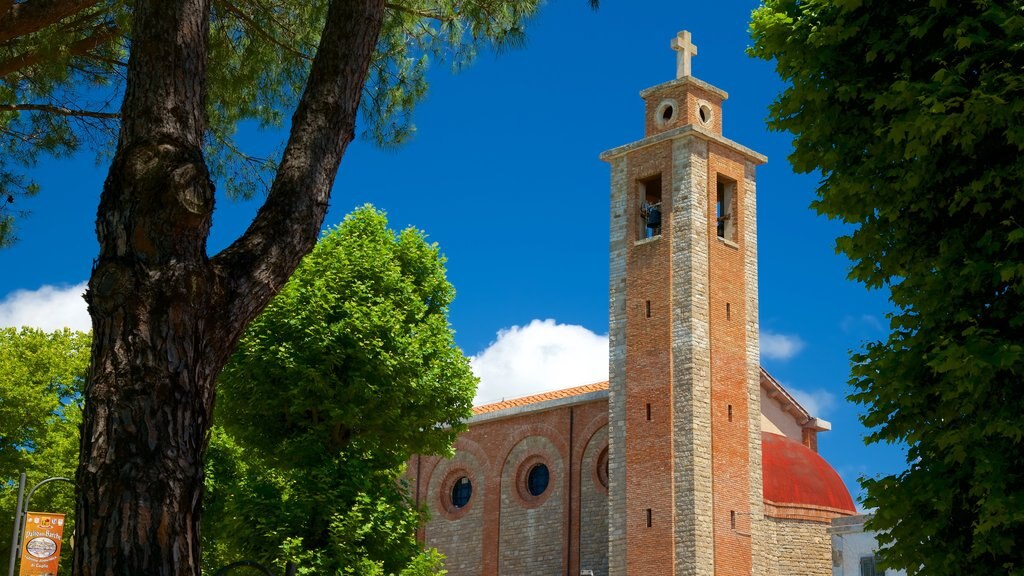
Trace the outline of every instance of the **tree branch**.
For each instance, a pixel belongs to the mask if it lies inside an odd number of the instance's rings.
[[[385,5],[386,8],[406,13],[428,19],[435,20],[441,22],[449,22],[454,21],[454,18],[447,18],[443,17],[438,14],[415,9],[390,2],[386,2]]]
[[[226,287],[223,308],[228,316],[221,324],[227,330],[242,330],[280,288],[315,242],[322,224],[335,175],[347,145],[354,139],[355,124],[363,87],[383,22],[384,0],[332,0],[321,39],[306,86],[293,119],[291,132],[267,200],[246,232],[211,261]],[[227,335],[236,339],[240,333]]]
[[[35,32],[68,16],[79,12],[98,3],[98,0],[33,0],[19,3],[11,3],[7,9],[0,14],[0,43]]]
[[[260,36],[272,44],[299,58],[306,60],[313,60],[310,56],[284,43],[277,40],[275,36],[267,31],[251,17],[227,0],[218,0],[217,4],[223,7],[229,13],[233,15],[243,22]]]
[[[69,116],[108,119],[119,119],[121,114],[96,111],[71,109],[64,107],[45,104],[0,104],[0,112],[9,111],[39,111],[62,116]]]
[[[69,57],[83,55],[114,38],[120,33],[116,25],[110,23],[95,27],[91,35],[67,46],[66,50],[52,49],[35,52],[23,53],[0,63],[0,78],[3,78],[15,72],[53,57]]]

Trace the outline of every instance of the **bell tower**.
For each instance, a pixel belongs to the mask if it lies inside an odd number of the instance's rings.
[[[689,32],[683,31],[670,44],[677,53],[677,78],[640,92],[645,104],[645,138],[601,154],[611,167],[609,469],[609,575],[762,575],[763,548],[755,181],[755,170],[767,157],[723,137],[723,91],[691,76],[691,58],[698,53]]]

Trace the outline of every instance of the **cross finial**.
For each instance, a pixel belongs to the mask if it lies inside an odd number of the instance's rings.
[[[697,46],[692,43],[690,32],[685,30],[678,33],[676,38],[672,40],[671,45],[672,49],[677,51],[677,79],[687,76],[691,76],[691,57],[698,54]]]

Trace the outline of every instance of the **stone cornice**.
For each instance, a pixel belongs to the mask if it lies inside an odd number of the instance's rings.
[[[653,136],[605,151],[599,156],[601,160],[606,161],[639,149],[667,141],[689,137],[694,137],[719,144],[743,156],[758,165],[768,162],[766,156],[750,149],[724,137],[713,133],[695,124],[689,124],[684,126],[663,132]]]
[[[679,86],[692,85],[712,93],[720,97],[724,100],[728,98],[728,93],[708,83],[690,76],[688,76],[659,84],[643,90],[640,92],[640,96],[645,99],[651,94],[665,89]]]

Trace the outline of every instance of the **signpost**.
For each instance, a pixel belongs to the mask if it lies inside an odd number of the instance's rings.
[[[25,520],[25,531],[22,538],[23,543],[20,576],[55,576],[58,568],[65,518],[64,514],[27,512]]]
[[[48,483],[58,481],[73,483],[69,478],[59,477],[48,478],[38,483],[25,496],[24,492],[26,477],[23,472],[20,476],[18,497],[13,530],[8,576],[14,576],[18,556],[23,557],[19,576],[56,576],[65,522],[65,514],[28,512],[29,503],[36,490]]]

